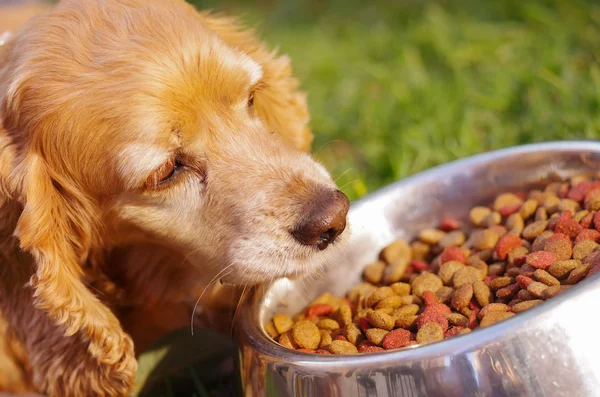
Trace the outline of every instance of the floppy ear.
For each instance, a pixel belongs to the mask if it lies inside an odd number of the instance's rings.
[[[257,39],[253,31],[244,29],[235,18],[228,17],[201,11],[200,16],[204,24],[210,29],[218,33],[227,44],[243,52],[261,65],[263,69],[263,80],[265,87],[256,93],[254,102],[259,116],[271,129],[281,134],[297,148],[303,151],[310,151],[313,136],[308,126],[309,116],[305,94],[298,91],[299,83],[297,79],[293,77],[290,59],[286,56],[278,56],[276,51],[268,51],[264,44]]]
[[[36,133],[29,128],[39,128],[39,122],[30,123],[33,110],[22,102],[32,88],[27,86],[27,79],[19,79],[9,61],[11,50],[0,54],[0,141],[6,141],[6,146],[0,148],[0,156],[3,168],[1,177],[10,195],[21,203],[22,209],[14,234],[19,240],[21,248],[32,256],[35,264],[30,282],[36,307],[43,310],[57,325],[63,327],[66,336],[77,334],[89,342],[88,351],[100,363],[110,365],[132,379],[135,372],[135,361],[131,339],[124,333],[116,317],[83,283],[81,265],[85,260],[91,247],[99,242],[96,237],[99,222],[95,205],[73,182],[49,166],[44,156],[57,155],[44,141],[48,135]],[[5,152],[11,154],[5,158]],[[12,164],[3,164],[10,160]]]

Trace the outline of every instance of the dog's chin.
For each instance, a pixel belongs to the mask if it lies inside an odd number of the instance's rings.
[[[278,245],[273,242],[256,244],[249,240],[243,240],[233,245],[227,257],[226,263],[222,263],[223,275],[220,279],[225,283],[235,285],[250,286],[269,283],[282,278],[296,279],[315,274],[333,264],[333,258],[345,244],[348,238],[348,233],[345,233],[325,250],[320,250],[316,247],[303,245],[296,243]]]

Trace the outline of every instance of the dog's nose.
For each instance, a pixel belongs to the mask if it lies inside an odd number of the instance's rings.
[[[345,194],[338,190],[319,195],[318,199],[311,201],[305,208],[305,216],[303,216],[301,222],[290,232],[296,240],[305,245],[315,245],[322,251],[339,236],[344,230],[346,226],[346,219],[350,204],[348,199]]]

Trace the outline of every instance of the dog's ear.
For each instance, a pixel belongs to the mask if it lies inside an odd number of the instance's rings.
[[[292,69],[289,57],[277,55],[276,51],[269,51],[262,42],[258,40],[253,31],[244,29],[235,18],[205,12],[201,12],[200,17],[206,26],[217,33],[229,45],[242,51],[262,66],[264,87],[256,93],[254,102],[259,116],[268,126],[272,130],[282,135],[298,149],[304,151],[310,151],[313,136],[308,126],[309,116],[305,94],[299,91],[299,82],[292,74]]]
[[[22,210],[14,232],[22,249],[30,254],[34,261],[33,275],[30,280],[36,306],[62,327],[67,336],[76,334],[89,342],[88,349],[91,355],[97,358],[99,363],[112,365],[114,369],[123,371],[121,376],[134,377],[135,362],[131,340],[122,330],[118,320],[104,304],[87,288],[82,280],[82,263],[86,260],[90,247],[98,242],[97,238],[99,225],[97,206],[64,171],[57,168],[60,161],[48,161],[59,156],[45,141],[54,134],[39,134],[40,122],[31,123],[33,109],[27,101],[27,93],[34,91],[27,79],[17,77],[17,69],[0,65],[0,140],[6,140],[6,145],[0,149],[1,169],[0,177],[8,187],[10,196],[21,204]],[[13,164],[5,164],[4,155],[8,151]]]

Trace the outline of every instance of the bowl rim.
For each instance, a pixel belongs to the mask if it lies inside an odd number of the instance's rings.
[[[299,366],[323,367],[329,368],[354,366],[385,367],[392,362],[396,365],[405,362],[450,356],[490,342],[502,335],[522,328],[531,320],[544,314],[548,315],[558,307],[567,304],[573,296],[587,294],[600,286],[600,276],[582,280],[576,288],[572,288],[544,303],[510,318],[464,335],[460,335],[429,344],[381,352],[350,355],[324,355],[300,352],[283,347],[268,336],[259,320],[259,314],[264,297],[279,280],[255,293],[244,305],[244,309],[240,311],[236,328],[238,340],[244,334],[244,344],[266,356]],[[595,140],[567,140],[525,144],[491,151],[474,155],[437,166],[398,180],[352,203],[350,211],[355,211],[365,203],[384,195],[390,191],[441,172],[451,172],[459,168],[470,167],[494,161],[503,157],[534,152],[565,151],[576,151],[580,150],[586,154],[596,153],[600,156],[600,142]],[[595,302],[585,302],[591,306]]]

